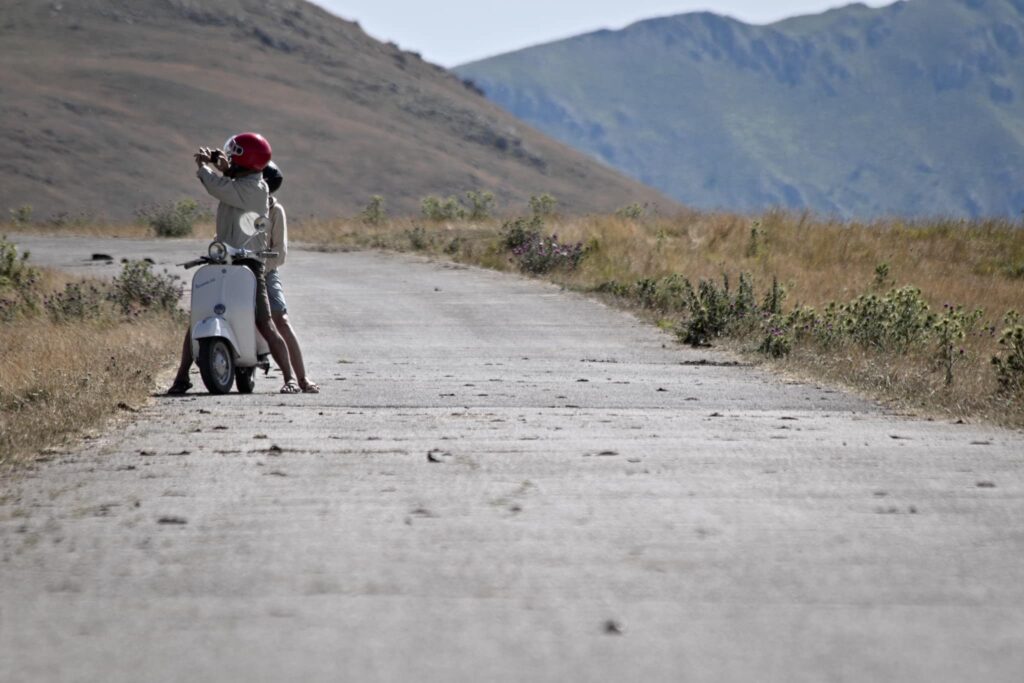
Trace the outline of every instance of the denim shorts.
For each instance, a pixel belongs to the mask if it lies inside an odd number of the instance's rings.
[[[266,273],[266,283],[270,306],[271,311],[276,314],[282,314],[287,313],[287,306],[278,270],[276,269]]]

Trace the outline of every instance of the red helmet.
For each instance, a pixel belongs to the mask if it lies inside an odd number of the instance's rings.
[[[268,141],[261,134],[247,132],[238,134],[230,138],[224,143],[223,150],[232,165],[248,170],[261,171],[268,165],[272,157],[272,150]]]

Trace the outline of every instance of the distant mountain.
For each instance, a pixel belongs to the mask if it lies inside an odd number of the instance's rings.
[[[757,27],[704,12],[638,22],[621,31],[601,31],[468,64],[455,70],[481,87],[489,97],[520,118],[681,201],[698,207],[755,210],[775,205],[845,216],[869,217],[885,214],[1019,215],[1024,208],[1024,0],[908,0],[878,10],[859,5]]]
[[[390,44],[373,41],[358,26],[299,0],[2,0],[0,16],[0,212],[29,203],[40,218],[62,212],[127,218],[143,204],[204,195],[195,178],[191,154],[199,144],[217,146],[233,132],[252,129],[266,133],[287,176],[282,196],[293,216],[353,214],[374,194],[384,195],[392,212],[418,212],[420,198],[429,193],[456,193],[478,188],[493,190],[507,207],[544,191],[554,194],[568,210],[611,210],[633,201],[674,202],[530,128],[472,90],[452,74]]]

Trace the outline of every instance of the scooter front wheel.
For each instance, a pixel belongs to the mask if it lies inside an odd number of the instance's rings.
[[[197,361],[203,382],[206,387],[211,394],[224,394],[230,392],[235,376],[234,360],[231,348],[227,341],[222,338],[206,338],[200,340],[199,355]]]
[[[235,382],[237,390],[241,394],[249,394],[253,392],[255,387],[255,367],[249,368],[236,368],[235,373]]]

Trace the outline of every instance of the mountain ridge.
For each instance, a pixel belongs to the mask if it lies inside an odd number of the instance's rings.
[[[471,80],[507,110],[557,138],[688,204],[701,208],[755,211],[778,205],[853,218],[891,214],[1017,215],[1024,206],[1024,139],[1024,66],[1018,58],[1024,45],[1024,0],[909,0],[875,9],[861,4],[758,26],[710,13],[694,13],[644,20],[617,31],[595,32],[456,67],[456,72]]]

